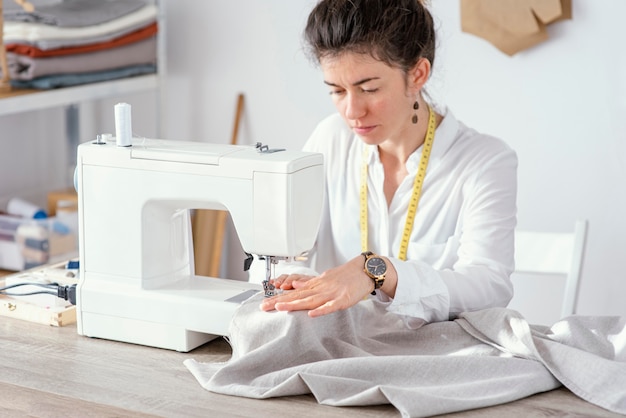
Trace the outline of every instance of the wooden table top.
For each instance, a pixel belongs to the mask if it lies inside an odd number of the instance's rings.
[[[259,400],[215,394],[203,389],[183,364],[184,359],[192,358],[204,362],[219,362],[228,360],[232,352],[225,339],[216,339],[188,353],[184,353],[81,336],[77,334],[75,326],[54,327],[12,318],[0,318],[0,390],[1,395],[0,415],[48,417],[68,416],[93,417],[159,416],[176,417],[335,417],[339,418],[362,417],[399,417],[400,413],[390,405],[366,407],[333,407],[318,404],[312,395]],[[594,417],[620,417],[580,399],[566,389],[562,388],[510,403],[493,407],[445,415],[447,417],[538,417],[547,416]]]

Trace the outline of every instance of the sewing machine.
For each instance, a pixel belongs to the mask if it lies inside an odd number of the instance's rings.
[[[190,209],[216,209],[229,211],[242,246],[246,253],[255,254],[266,260],[268,270],[277,260],[300,255],[313,247],[321,215],[323,190],[323,158],[321,154],[270,149],[265,146],[240,146],[166,140],[136,139],[121,145],[112,138],[100,138],[78,146],[76,177],[76,186],[79,198],[79,232],[80,278],[77,290],[77,328],[80,335],[134,343],[186,352],[218,336],[227,335],[231,317],[241,301],[264,290],[259,284],[195,275],[190,217]]]

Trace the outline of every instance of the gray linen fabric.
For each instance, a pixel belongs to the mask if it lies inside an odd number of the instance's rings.
[[[40,77],[30,80],[10,80],[12,86],[17,88],[46,89],[50,89],[80,85],[84,84],[101,82],[142,75],[156,73],[158,67],[154,64],[142,64],[108,70],[74,74],[72,73],[58,74]]]
[[[406,417],[429,416],[501,404],[564,385],[585,400],[618,413],[626,413],[626,322],[623,318],[603,317],[569,317],[551,327],[530,326],[518,312],[505,309],[493,309],[463,314],[455,321],[433,323],[416,330],[407,329],[399,317],[386,311],[386,305],[375,299],[368,299],[349,309],[318,318],[309,318],[305,312],[264,312],[259,310],[260,295],[243,303],[232,319],[229,338],[233,351],[232,358],[226,363],[201,363],[191,359],[184,361],[187,367],[205,389],[218,393],[255,398],[265,398],[313,393],[319,403],[338,406],[392,404]]]
[[[137,10],[146,5],[145,1],[139,0],[65,0],[50,4],[39,5],[35,3],[35,10],[31,13],[25,11],[20,7],[13,7],[8,10],[5,10],[3,14],[6,21],[27,22],[39,23],[61,27],[80,27],[96,25],[113,20]]]
[[[157,41],[155,36],[147,39],[124,46],[89,53],[59,56],[55,57],[34,58],[29,56],[7,52],[7,59],[10,77],[15,80],[31,80],[39,77],[57,74],[70,73],[75,74],[106,70],[143,64],[156,64],[157,56]]]

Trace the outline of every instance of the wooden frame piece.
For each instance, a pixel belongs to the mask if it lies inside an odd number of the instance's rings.
[[[219,210],[196,210],[193,222],[193,241],[194,247],[195,269],[196,274],[203,276],[218,277],[220,272],[221,264],[222,252],[228,212]],[[244,99],[244,95],[239,93],[237,101],[236,112],[230,145],[236,145],[240,123],[243,111]]]

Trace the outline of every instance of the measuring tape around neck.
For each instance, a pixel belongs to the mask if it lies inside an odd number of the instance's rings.
[[[431,152],[434,139],[436,124],[435,112],[429,105],[429,113],[428,126],[417,174],[414,180],[413,189],[407,212],[398,258],[402,260],[406,260],[408,245],[413,226],[415,216],[421,195],[422,187]],[[368,176],[367,153],[368,147],[364,145],[361,173],[360,200],[360,215],[361,247],[363,252],[368,251],[368,220],[367,197],[367,180]]]

